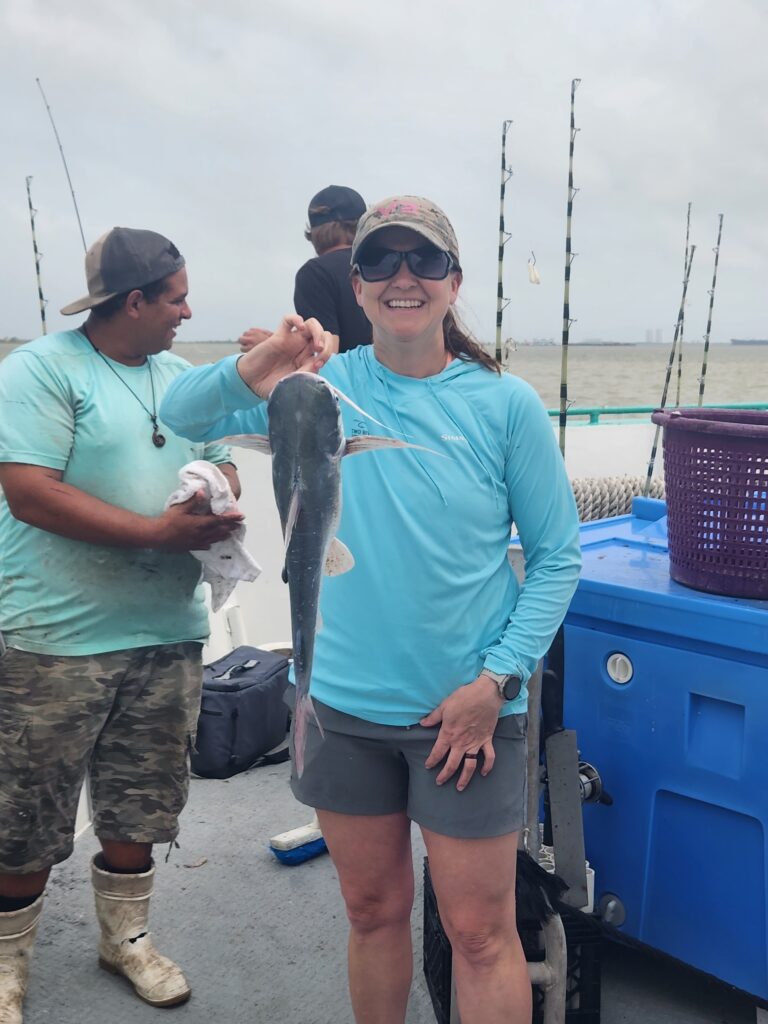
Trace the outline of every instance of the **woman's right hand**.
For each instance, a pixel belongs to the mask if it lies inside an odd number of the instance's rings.
[[[279,327],[273,334],[261,340],[239,358],[236,365],[239,374],[246,384],[261,398],[267,399],[275,385],[283,377],[293,372],[300,371],[317,373],[333,353],[333,336],[323,328],[315,318],[305,320],[297,314],[290,314],[283,318]]]

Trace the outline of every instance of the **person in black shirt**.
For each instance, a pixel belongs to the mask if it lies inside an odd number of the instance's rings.
[[[306,319],[314,316],[338,341],[339,351],[345,351],[361,344],[370,344],[372,339],[371,326],[355,298],[350,281],[350,252],[358,221],[366,209],[365,201],[356,191],[348,187],[331,185],[317,193],[310,202],[308,212],[309,229],[305,231],[305,238],[311,242],[317,254],[300,268],[295,277],[294,305],[296,312]]]
[[[372,328],[362,309],[357,303],[350,281],[350,253],[358,221],[367,208],[361,195],[350,187],[331,185],[317,193],[310,202],[308,210],[309,225],[304,237],[311,242],[317,254],[299,269],[295,277],[294,308],[305,320],[314,317],[333,337],[334,351],[345,351],[372,341]],[[239,340],[241,351],[245,352],[272,333],[259,328],[250,328]]]

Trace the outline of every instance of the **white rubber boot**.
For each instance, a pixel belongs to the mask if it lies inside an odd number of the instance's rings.
[[[172,1006],[185,1002],[192,992],[183,974],[177,965],[157,952],[148,931],[149,900],[152,892],[155,869],[153,864],[147,872],[136,874],[122,874],[105,871],[96,866],[96,856],[91,865],[97,915],[101,929],[101,940],[99,950],[99,965],[109,972],[123,976],[132,984],[137,995],[151,1005],[161,1007]]]
[[[0,1024],[22,1024],[22,1005],[27,986],[30,959],[43,903],[42,894],[29,906],[17,911],[6,913],[0,913]]]

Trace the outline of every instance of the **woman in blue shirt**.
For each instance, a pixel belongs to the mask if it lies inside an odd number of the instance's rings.
[[[577,583],[580,561],[576,506],[545,409],[528,384],[506,373],[462,328],[453,311],[462,279],[457,240],[448,218],[432,201],[405,195],[374,204],[361,219],[351,254],[356,298],[373,326],[373,344],[327,359],[321,326],[289,316],[277,332],[245,355],[189,371],[174,382],[161,408],[162,419],[179,434],[201,441],[236,433],[266,433],[266,400],[278,379],[297,368],[316,371],[373,417],[424,449],[379,453],[343,461],[343,509],[338,536],[356,558],[353,571],[324,581],[310,692],[325,736],[309,724],[303,776],[291,779],[295,795],[318,811],[321,827],[337,869],[351,927],[349,953],[350,991],[357,1024],[403,1024],[411,977],[410,916],[413,892],[410,822],[422,829],[443,925],[451,941],[458,1003],[463,1024],[530,1022],[530,984],[516,929],[514,900],[517,834],[525,815],[527,681],[560,624]],[[514,522],[527,560],[525,584],[517,584],[506,549]],[[369,430],[358,412],[342,407],[346,436]]]

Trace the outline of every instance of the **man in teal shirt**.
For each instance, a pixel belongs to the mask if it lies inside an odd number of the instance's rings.
[[[198,562],[190,553],[227,538],[242,520],[240,515],[212,516],[202,494],[166,510],[165,501],[178,484],[178,469],[195,459],[217,462],[237,494],[240,487],[226,447],[180,439],[158,419],[159,402],[170,382],[189,365],[169,352],[177,327],[189,316],[185,260],[170,240],[150,231],[114,227],[86,253],[87,296],[61,310],[65,315],[91,310],[83,326],[38,339],[13,351],[0,366],[0,628],[6,649],[0,670],[0,1021],[21,1023],[27,968],[50,868],[70,856],[79,793],[89,767],[95,832],[103,848],[91,867],[101,933],[100,966],[127,977],[140,997],[155,1006],[186,1001],[191,991],[179,967],[155,951],[146,925],[153,877],[152,844],[173,841],[188,789],[188,750],[194,740],[201,684],[201,646],[209,635]]]

